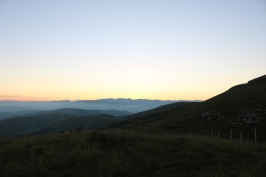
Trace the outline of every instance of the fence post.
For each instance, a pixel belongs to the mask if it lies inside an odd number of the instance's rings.
[[[220,130],[218,130],[218,137],[219,139],[220,131]]]
[[[213,136],[213,130],[211,130],[212,138]]]
[[[255,137],[255,144],[257,142],[256,129],[254,129]]]
[[[232,128],[230,131],[230,138],[232,141]]]
[[[242,132],[240,132],[240,138],[242,144]]]

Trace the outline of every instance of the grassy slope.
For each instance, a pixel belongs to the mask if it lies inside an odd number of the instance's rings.
[[[115,122],[121,122],[122,120],[113,116],[107,115],[91,115],[93,116],[88,116],[78,117],[66,119],[63,120],[50,125],[51,126],[46,126],[46,127],[34,133],[35,134],[43,134],[59,132],[62,130],[64,131],[69,130],[77,129],[79,127],[83,127],[84,129],[91,130],[97,129],[99,128]]]
[[[266,78],[265,81],[260,83],[249,83],[236,86],[233,87],[227,91],[208,100],[204,102],[203,106],[202,104],[202,109],[206,108],[215,110],[228,111],[228,116],[232,111],[233,113],[233,109],[238,109],[236,110],[243,109],[259,108],[263,107],[266,108],[265,101],[266,103]]]
[[[198,102],[175,102],[177,103],[173,103],[165,105],[149,110],[134,114],[121,117],[121,118],[126,120],[135,122],[133,121],[145,120],[153,117],[157,117],[158,116],[167,114],[177,110],[184,107],[188,107],[189,106],[198,104]]]
[[[192,177],[196,176],[203,177],[224,176],[228,177],[265,176],[266,172],[265,168],[266,164],[266,144],[243,143],[199,137],[192,137],[167,134],[169,135],[158,136],[128,132],[120,132],[116,131],[112,132],[100,131],[102,132],[88,132],[57,134],[38,137],[4,138],[0,138],[0,171],[1,177],[19,176],[71,176],[75,177],[90,176],[128,176],[159,176]]]
[[[208,100],[188,107],[182,108],[171,113],[154,117],[145,121],[122,126],[118,127],[123,129],[139,131],[159,134],[164,133],[176,133],[187,134],[190,132],[200,135],[206,135],[211,136],[212,129],[216,137],[220,129],[220,137],[230,138],[230,130],[233,129],[233,138],[238,139],[240,138],[240,132],[243,132],[243,140],[254,140],[254,129],[257,128],[257,137],[258,141],[266,141],[266,124],[265,119],[262,124],[244,125],[233,125],[228,123],[229,120],[233,120],[239,116],[241,109],[252,109],[261,108],[263,111],[266,110],[266,81],[262,82],[244,84],[233,87],[227,91]],[[214,115],[206,117],[200,116],[207,111],[212,111],[218,113],[226,117],[226,120],[218,119]],[[212,120],[207,120],[211,116]]]
[[[123,122],[115,123],[107,126],[108,128],[115,127],[124,126],[130,124],[132,124],[143,121],[159,117],[163,115],[164,116],[170,114],[170,113],[180,109],[186,107],[198,104],[198,102],[175,102],[177,103],[173,103],[165,105],[149,110],[137,113],[131,115],[119,117],[124,120]]]

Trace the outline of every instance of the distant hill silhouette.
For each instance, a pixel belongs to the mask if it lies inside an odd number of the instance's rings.
[[[266,80],[266,75],[264,75],[262,76],[251,80],[247,83],[258,83],[265,82]]]
[[[167,104],[177,102],[183,102],[186,100],[159,100],[137,99],[127,99],[121,98],[115,99],[110,98],[110,99],[87,100],[67,101],[69,100],[55,101],[31,101],[27,102],[11,101],[0,101],[0,118],[1,116],[1,112],[13,112],[31,110],[39,111],[42,110],[52,110],[66,108],[71,108],[91,110],[112,110],[110,109],[117,110],[125,110],[134,113],[143,111],[151,109]],[[195,102],[200,102],[200,100],[195,100]]]
[[[114,122],[121,121],[120,119],[114,119],[114,117],[132,114],[126,111],[110,110],[90,110],[74,109],[66,108],[64,109],[55,110],[49,111],[45,111],[35,112],[31,114],[24,116],[15,117],[0,121],[0,135],[8,135],[15,136],[19,134],[21,135],[30,134],[55,124],[59,122],[65,121],[63,127],[77,128],[76,125],[81,126],[85,126],[91,128],[98,128]],[[74,119],[71,121],[66,121],[69,119]],[[69,125],[66,125],[66,122],[69,122]]]

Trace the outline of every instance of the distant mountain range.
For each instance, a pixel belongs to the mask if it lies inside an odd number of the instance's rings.
[[[81,100],[72,102],[67,100],[59,101],[40,102],[40,101],[21,102],[17,101],[0,101],[0,135],[7,135],[12,136],[30,134],[44,134],[56,132],[63,130],[75,129],[81,126],[86,129],[97,129],[113,123],[121,122],[131,117],[124,117],[133,113],[149,110],[165,105],[170,104],[179,105],[176,107],[180,107],[194,103],[200,102],[197,100],[190,102],[176,102],[169,100],[165,101],[161,100],[154,100],[140,99],[136,100],[128,99],[102,99],[98,100]]]
[[[133,115],[129,112],[125,111],[111,110],[87,110],[72,108],[67,108],[55,110],[47,111],[41,111],[31,112],[27,111],[21,112],[26,114],[7,119],[0,121],[0,135],[6,135],[11,136],[31,134],[38,135],[40,134],[57,133],[60,131],[70,130],[74,130],[79,127],[83,127],[84,129],[91,130],[100,128],[105,127],[109,125],[115,125],[115,123],[123,123],[125,121],[131,123],[142,120],[145,120],[151,117],[155,117],[169,113],[177,109],[199,103],[195,102],[177,102],[175,103],[167,104],[154,109],[138,113]],[[138,119],[139,116],[142,119]]]
[[[52,110],[66,108],[71,108],[84,109],[88,110],[93,109],[107,110],[110,109],[121,110],[125,110],[130,112],[135,113],[155,108],[156,107],[171,103],[178,102],[183,102],[186,100],[175,100],[177,101],[169,100],[159,100],[137,99],[126,99],[121,98],[117,99],[110,99],[88,100],[84,100],[70,101],[66,100],[58,101],[31,101],[27,102],[13,101],[0,101],[0,119],[1,117],[1,112],[11,112],[35,110],[37,111],[40,110]],[[200,102],[200,100],[195,100],[192,102]]]

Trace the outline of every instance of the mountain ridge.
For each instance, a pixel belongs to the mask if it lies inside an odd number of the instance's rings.
[[[229,133],[231,129],[238,135],[242,132],[245,136],[246,139],[250,139],[254,138],[254,129],[257,129],[258,141],[266,141],[266,138],[262,135],[266,134],[266,80],[263,75],[246,83],[237,85],[230,88],[224,92],[200,103],[172,111],[171,113],[152,118],[135,124],[124,125],[119,127],[121,129],[153,133],[177,133],[186,134],[190,132],[200,135],[209,135],[214,131],[219,132],[225,137],[231,136]]]
[[[50,110],[66,108],[88,109],[96,109],[107,110],[111,109],[120,110],[125,110],[130,112],[135,113],[151,109],[167,104],[176,102],[180,102],[181,100],[160,100],[138,99],[127,99],[119,98],[117,99],[109,99],[87,100],[81,100],[71,101],[67,100],[59,101],[48,101],[44,102],[36,101],[23,102],[15,101],[0,101],[0,112],[12,112],[16,111],[35,110]],[[200,102],[200,100],[192,100],[195,102]]]

